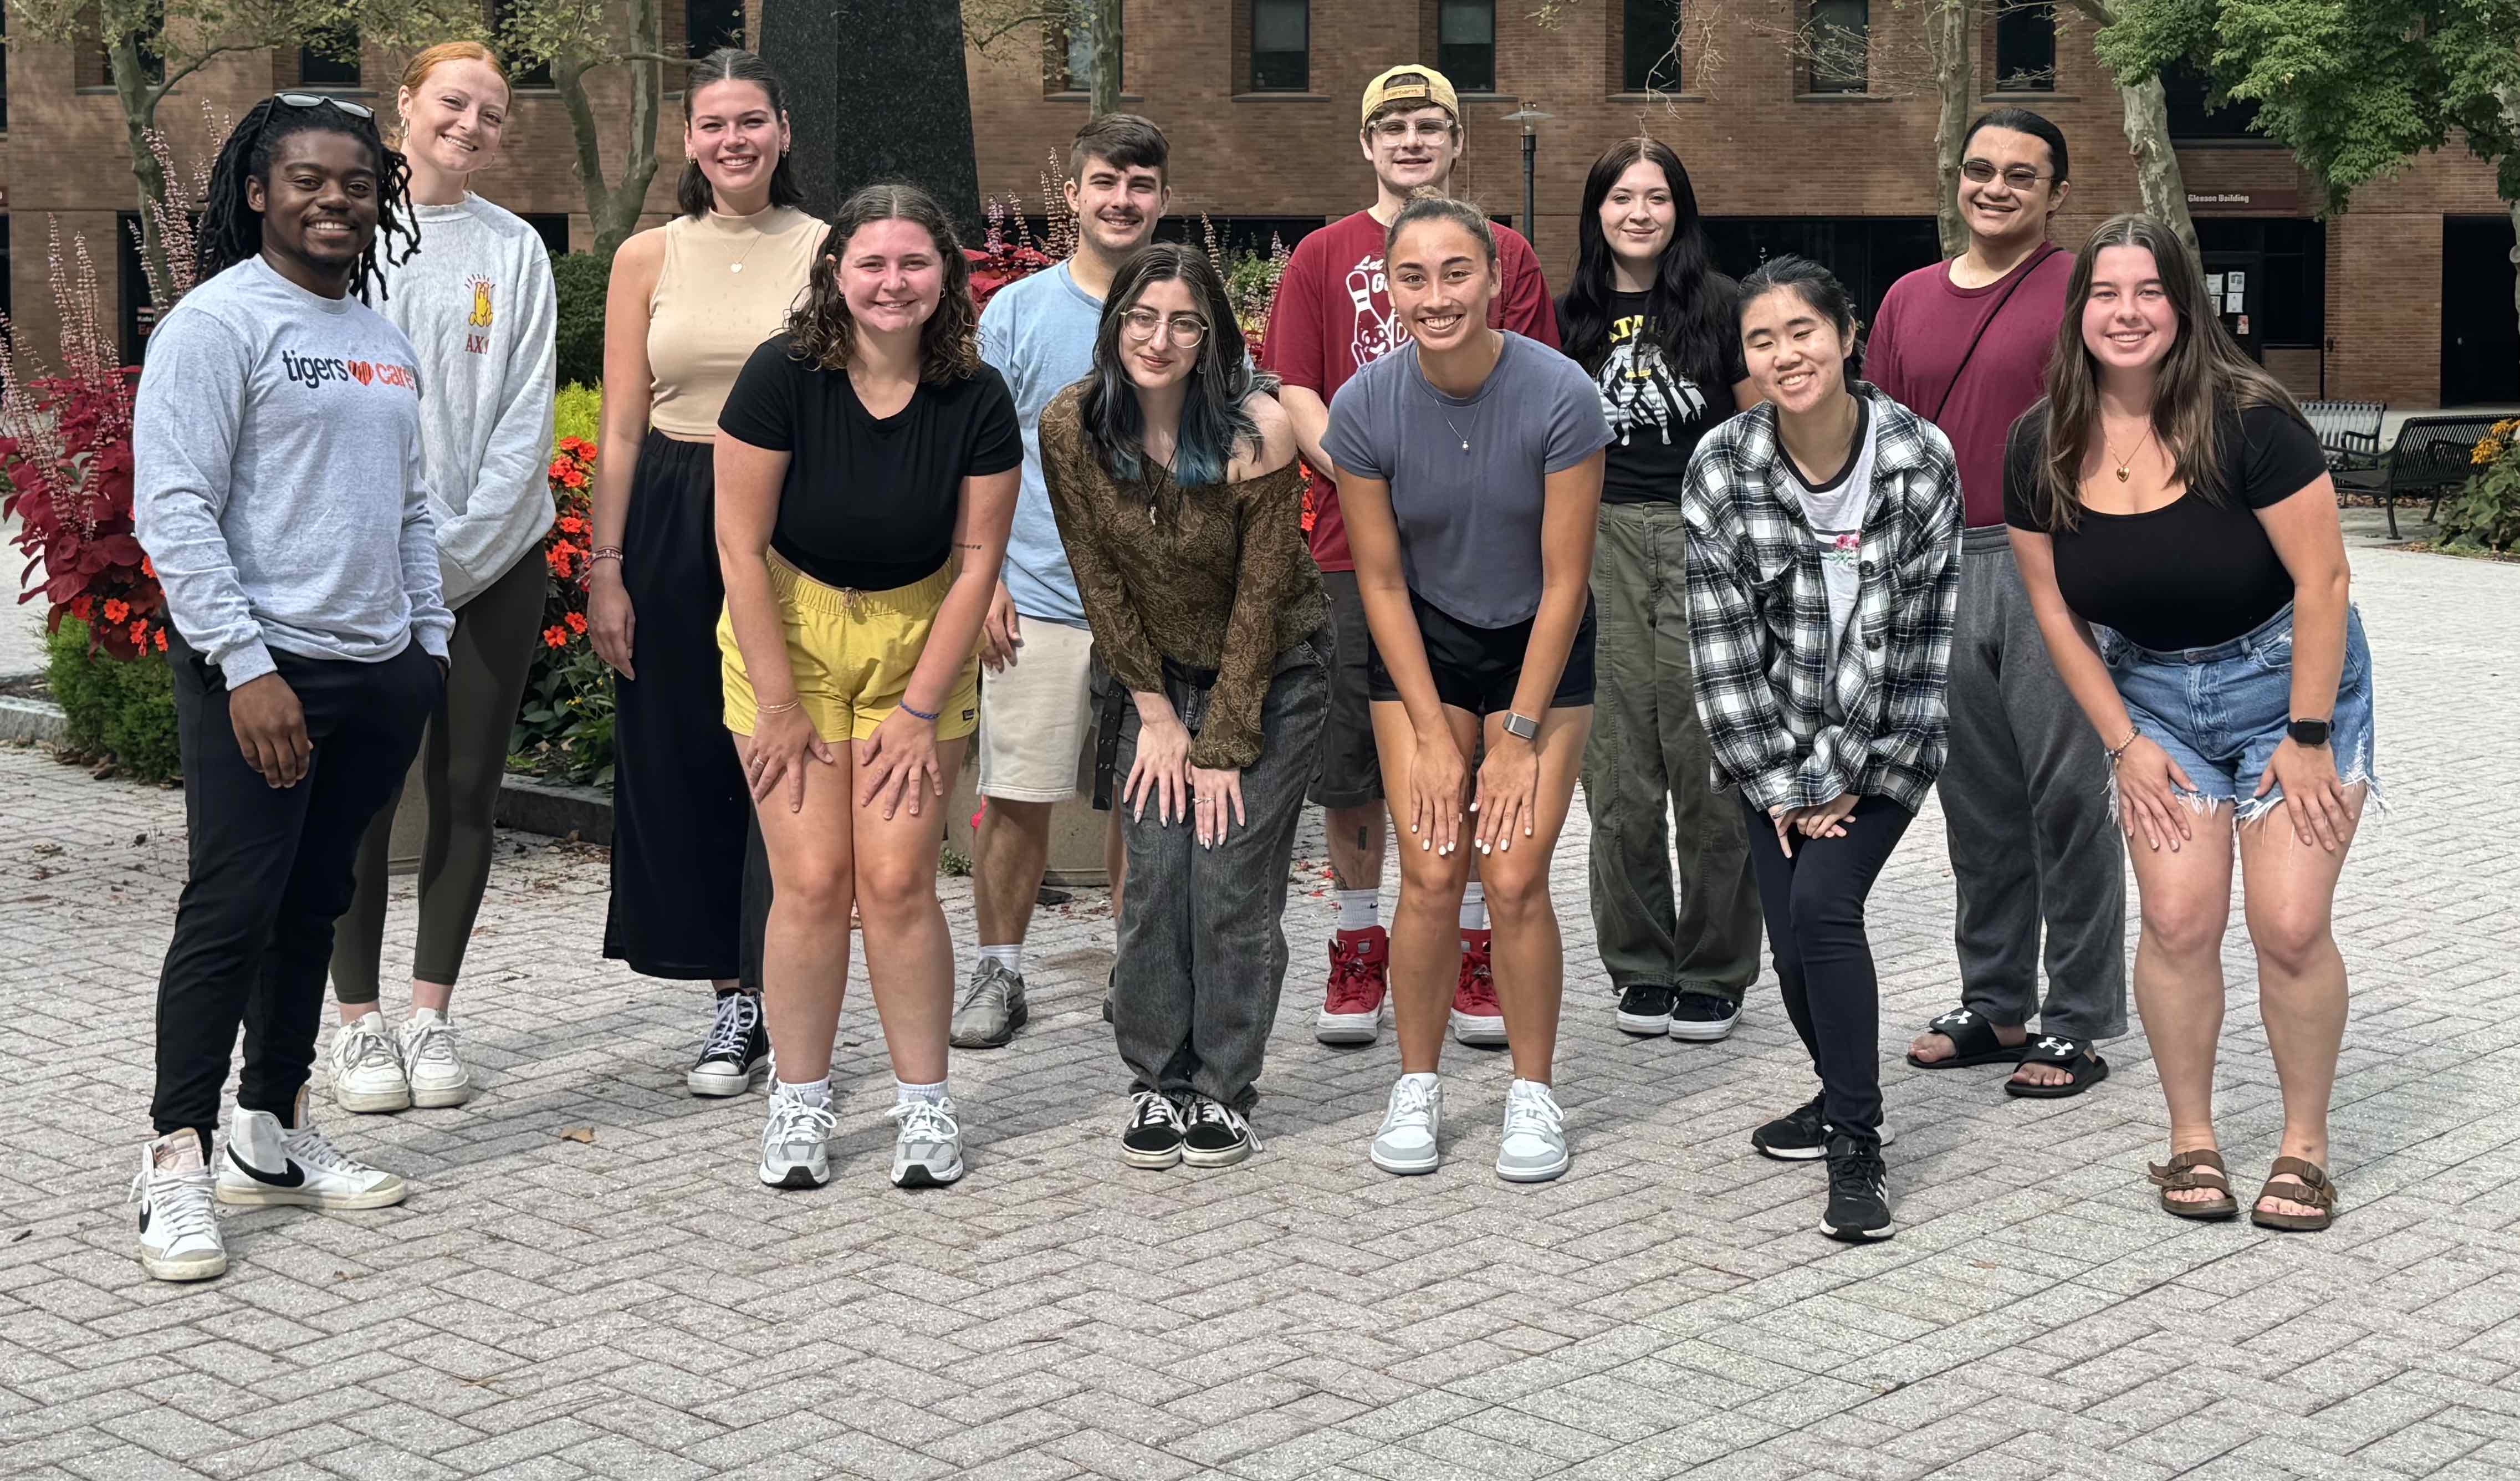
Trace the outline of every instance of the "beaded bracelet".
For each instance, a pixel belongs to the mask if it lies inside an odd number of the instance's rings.
[[[899,702],[898,706],[902,711],[922,722],[933,723],[939,718],[939,713],[923,712],[910,705],[905,699]]]
[[[2116,765],[2124,754],[2140,737],[2140,729],[2133,729],[2126,740],[2115,747],[2106,749],[2105,753],[2108,761],[2112,766]]]

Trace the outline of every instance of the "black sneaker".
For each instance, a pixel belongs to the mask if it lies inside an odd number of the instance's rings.
[[[737,991],[719,996],[716,1003],[714,1020],[699,1055],[687,1074],[687,1089],[695,1096],[720,1098],[741,1095],[750,1088],[755,1077],[769,1064],[771,1053],[758,995]]]
[[[1148,1170],[1165,1170],[1182,1161],[1184,1130],[1179,1109],[1169,1098],[1156,1091],[1140,1091],[1131,1097],[1132,1112],[1122,1134],[1122,1160],[1126,1166]]]
[[[1670,1014],[1668,1032],[1673,1039],[1694,1042],[1716,1042],[1728,1036],[1738,1021],[1740,1010],[1739,1002],[1715,993],[1688,990],[1678,993]]]
[[[1620,1000],[1616,1016],[1617,1027],[1623,1032],[1640,1037],[1661,1037],[1673,1028],[1673,1008],[1676,991],[1671,987],[1648,984],[1634,984],[1625,989]]]
[[[1829,1194],[1821,1232],[1831,1239],[1859,1243],[1887,1239],[1896,1232],[1886,1190],[1886,1172],[1878,1140],[1849,1132],[1832,1132],[1827,1144]]]
[[[1242,1114],[1214,1100],[1194,1096],[1187,1103],[1183,1160],[1193,1167],[1225,1167],[1244,1160],[1259,1144]]]
[[[1774,1159],[1791,1161],[1817,1160],[1825,1155],[1828,1127],[1822,1117],[1822,1097],[1816,1096],[1804,1105],[1754,1130],[1750,1138],[1755,1150]],[[1895,1133],[1884,1117],[1877,1130],[1878,1141],[1885,1148],[1895,1141]]]

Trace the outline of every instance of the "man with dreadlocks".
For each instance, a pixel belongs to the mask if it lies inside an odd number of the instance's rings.
[[[158,1279],[208,1279],[227,1266],[211,1202],[370,1209],[402,1201],[404,1180],[347,1158],[306,1120],[306,1101],[335,921],[350,904],[358,839],[405,773],[442,690],[452,617],[441,599],[439,561],[425,480],[416,352],[401,331],[366,305],[381,227],[388,242],[412,243],[404,160],[384,145],[367,108],[323,96],[285,93],[255,106],[221,149],[201,232],[200,285],[155,330],[134,414],[135,524],[161,583],[177,640],[168,643],[187,800],[190,868],[159,984],[154,1131],[135,1180],[141,1264]],[[212,1134],[240,1025],[248,1029],[227,1147],[212,1172]]]

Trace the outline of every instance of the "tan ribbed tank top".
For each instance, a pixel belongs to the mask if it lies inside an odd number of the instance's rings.
[[[664,259],[652,296],[648,347],[652,376],[651,426],[686,440],[713,438],[724,402],[744,363],[762,342],[779,333],[805,289],[812,263],[829,230],[823,221],[791,207],[772,207],[748,216],[679,216],[665,224]]]

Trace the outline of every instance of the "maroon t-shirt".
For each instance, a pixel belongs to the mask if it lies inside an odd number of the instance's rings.
[[[1972,528],[2003,524],[2003,462],[2011,424],[2045,394],[2046,374],[2064,309],[2075,254],[2057,248],[2028,260],[1992,286],[1960,289],[1951,282],[1948,261],[1921,268],[1902,277],[1885,295],[1865,351],[1865,377],[1896,401],[1939,426],[1953,446],[1962,485],[1965,524]],[[1983,322],[1987,327],[1972,355],[1967,348]]]

